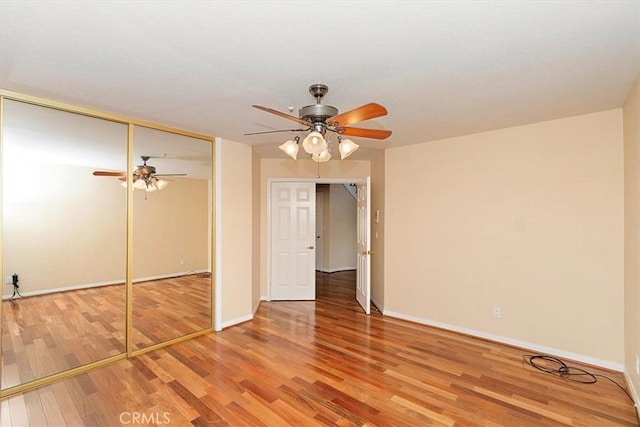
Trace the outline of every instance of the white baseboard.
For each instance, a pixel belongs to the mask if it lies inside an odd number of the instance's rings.
[[[456,332],[488,340],[537,352],[556,356],[612,370],[620,372],[624,372],[624,366],[619,363],[595,358],[588,356],[524,341],[502,336],[439,322],[386,310],[382,314],[392,317]]]
[[[267,300],[266,299],[265,297],[261,297],[258,303],[255,308],[254,308],[252,317],[255,317],[256,314],[259,309],[262,302],[263,301]]]
[[[371,299],[371,301],[376,307],[380,313],[384,313],[384,308],[382,304],[376,299],[372,296]]]
[[[343,266],[345,267],[341,267],[329,269],[321,269],[317,270],[320,271],[324,273],[332,273],[346,271],[356,270],[356,267],[354,266]]]
[[[54,293],[86,289],[115,285],[122,285],[126,281],[123,279],[118,280],[98,282],[61,287],[30,291],[21,291],[20,294],[24,297],[43,295]],[[134,279],[132,283],[139,283],[149,281],[158,280],[194,274],[211,273],[206,269],[204,270],[192,270],[185,272],[180,272],[163,275],[145,277]],[[11,298],[11,294],[4,294],[1,300],[8,300]]]
[[[635,388],[628,370],[625,367],[624,374],[625,380],[631,395],[634,401],[634,406],[636,410],[639,420],[640,418],[640,396]]]
[[[253,319],[253,315],[245,315],[247,316],[242,316],[228,321],[222,322],[222,329],[223,329],[242,323],[249,321]]]
[[[26,291],[20,291],[20,294],[24,297],[43,295],[54,293],[86,289],[99,287],[106,286],[116,285],[120,285],[124,284],[124,280],[117,280],[113,281],[109,281],[99,282],[69,286],[64,287],[52,288],[42,290]],[[3,295],[2,299],[7,300],[11,298],[11,295]]]
[[[149,281],[159,280],[171,278],[184,276],[189,275],[207,273],[212,273],[207,268],[202,270],[191,270],[187,271],[155,276],[151,276],[133,279],[133,283],[137,283]]]

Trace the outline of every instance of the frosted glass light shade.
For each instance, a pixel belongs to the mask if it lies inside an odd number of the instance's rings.
[[[295,160],[297,159],[298,147],[299,149],[297,142],[293,140],[289,140],[284,143],[278,147],[279,149],[283,151]]]
[[[331,156],[330,152],[326,149],[325,150],[318,154],[313,154],[312,156],[312,160],[318,163],[321,163],[326,162],[330,160]]]
[[[341,160],[345,159],[355,152],[359,147],[359,145],[348,139],[341,139],[340,143],[339,144],[339,151],[341,155]]]
[[[145,180],[140,178],[134,182],[133,186],[135,189],[144,190],[145,190],[147,186]]]
[[[318,131],[313,131],[303,140],[302,145],[304,150],[308,153],[312,155],[316,155],[322,152],[327,149],[327,144],[325,140],[322,135]]]
[[[167,185],[168,184],[167,181],[160,179],[158,179],[156,183],[157,189],[160,190],[164,189]]]
[[[166,181],[152,176],[147,178],[137,178],[133,184],[134,189],[143,190],[147,192],[151,192],[164,189],[169,183]],[[124,187],[127,187],[129,181],[124,181],[120,184]]]

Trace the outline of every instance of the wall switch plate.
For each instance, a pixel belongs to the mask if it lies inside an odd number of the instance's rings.
[[[635,358],[636,364],[636,374],[639,375],[640,375],[640,356],[638,355],[637,354]]]
[[[493,307],[493,317],[496,318],[501,318],[501,308],[499,307]]]

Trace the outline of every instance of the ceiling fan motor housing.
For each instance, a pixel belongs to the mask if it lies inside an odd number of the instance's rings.
[[[332,106],[320,104],[321,99],[328,91],[328,87],[323,84],[314,84],[309,87],[309,91],[316,99],[316,104],[303,107],[299,110],[299,117],[302,119],[307,120],[313,124],[316,124],[320,122],[324,123],[329,118],[338,115],[338,109]]]
[[[156,173],[156,168],[153,166],[148,165],[144,164],[146,165],[139,165],[137,170],[133,173],[144,176],[151,175]]]
[[[147,165],[147,161],[152,157],[149,156],[141,156],[141,157],[143,161],[143,165],[137,165],[138,169],[134,172],[134,174],[142,176],[146,176],[157,173],[156,172],[156,167]]]
[[[299,110],[299,117],[302,119],[308,120],[313,123],[318,122],[324,122],[325,120],[338,114],[338,109],[332,106],[321,104],[316,104],[303,107]]]

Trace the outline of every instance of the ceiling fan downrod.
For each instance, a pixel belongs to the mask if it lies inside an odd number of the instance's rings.
[[[309,87],[309,91],[314,98],[316,98],[316,103],[319,104],[322,98],[328,91],[328,86],[327,86],[323,84],[314,84]]]
[[[309,91],[316,100],[316,104],[303,107],[299,110],[299,117],[304,120],[309,120],[314,128],[320,123],[324,126],[325,120],[338,114],[338,109],[332,106],[321,104],[320,102],[323,97],[328,91],[328,87],[323,84],[314,84],[309,87]]]

